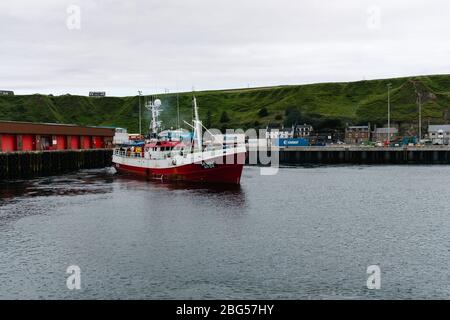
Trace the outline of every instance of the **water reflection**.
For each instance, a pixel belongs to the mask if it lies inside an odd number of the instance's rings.
[[[16,181],[17,182],[5,183],[7,182],[0,183],[0,205],[2,201],[3,200],[23,195],[26,191],[27,187],[27,183],[26,182]]]
[[[446,299],[450,291],[444,280],[448,279],[450,208],[447,194],[434,192],[435,186],[442,183],[442,177],[450,174],[450,167],[387,166],[383,167],[327,167],[312,169],[281,169],[277,176],[261,176],[258,168],[245,168],[242,187],[193,184],[169,184],[158,181],[140,181],[102,171],[89,171],[78,174],[1,184],[0,192],[5,202],[0,207],[0,298],[9,299],[252,299],[366,299]],[[65,270],[72,264],[81,265],[86,276],[85,287],[76,294],[65,287]],[[364,286],[367,266],[380,263],[386,271],[382,290],[368,291]],[[73,196],[62,192],[79,189],[86,193]],[[30,192],[43,195],[29,197]],[[417,277],[417,270],[426,270]]]
[[[77,196],[93,194],[99,194],[118,193],[114,196],[120,197],[123,196],[120,190],[133,191],[145,191],[150,193],[155,192],[160,196],[167,195],[166,201],[170,201],[170,198],[174,196],[194,196],[193,200],[216,200],[228,205],[242,208],[245,204],[245,193],[243,189],[240,185],[223,185],[205,184],[182,182],[167,182],[155,180],[149,180],[126,175],[119,175],[107,169],[100,170],[85,170],[77,173],[60,176],[44,177],[31,180],[13,181],[0,182],[0,206],[22,199],[26,199],[40,197],[63,196]]]
[[[46,197],[53,196],[74,196],[88,194],[99,194],[112,192],[112,188],[111,184],[115,179],[104,170],[88,170],[77,173],[60,176],[56,176],[27,180],[6,181],[0,182],[0,204],[22,198]]]
[[[241,185],[223,184],[205,184],[189,182],[168,182],[156,180],[148,180],[144,178],[139,178],[127,175],[122,175],[116,174],[114,178],[120,187],[130,191],[136,190],[145,191],[152,193],[157,193],[161,200],[162,201],[170,201],[170,197],[186,196],[192,199],[192,201],[207,201],[212,203],[217,202],[216,205],[228,205],[237,208],[244,208],[246,200],[245,191]]]

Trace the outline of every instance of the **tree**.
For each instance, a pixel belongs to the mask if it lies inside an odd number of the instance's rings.
[[[291,126],[297,124],[299,124],[301,121],[302,115],[300,111],[297,107],[289,106],[291,107],[287,107],[285,111],[285,118],[284,125],[287,126]]]
[[[208,109],[206,116],[205,126],[210,129],[212,126],[212,113],[210,109]]]
[[[322,120],[317,124],[318,128],[318,129],[325,130],[332,130],[344,128],[340,119],[327,118]]]
[[[222,123],[226,123],[230,121],[230,119],[226,111],[223,111],[220,118],[220,122]]]
[[[266,107],[262,107],[264,108],[261,108],[258,112],[259,117],[265,117],[269,115],[269,113]]]

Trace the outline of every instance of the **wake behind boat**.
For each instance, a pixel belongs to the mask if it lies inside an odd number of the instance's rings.
[[[203,141],[202,130],[202,124],[199,118],[196,98],[194,96],[193,101],[194,118],[192,127],[193,133],[182,129],[161,131],[161,122],[159,118],[161,101],[157,99],[151,102],[148,108],[152,112],[151,133],[148,139],[130,144],[119,145],[115,148],[113,156],[113,163],[118,172],[135,174],[151,179],[174,181],[182,181],[235,184],[240,184],[241,176],[246,155],[245,141],[237,135],[227,135],[221,136],[211,134],[211,141]]]

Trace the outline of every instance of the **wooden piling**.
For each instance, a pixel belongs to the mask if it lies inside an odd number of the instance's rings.
[[[52,151],[26,152],[0,153],[0,180],[25,179],[40,176],[45,176],[62,174],[76,171],[82,169],[104,168],[112,165],[112,149],[93,149],[91,150],[74,150]]]

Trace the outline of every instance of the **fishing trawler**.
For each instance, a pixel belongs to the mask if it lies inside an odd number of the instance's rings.
[[[150,102],[145,107],[151,111],[152,119],[148,139],[127,144],[118,145],[114,150],[113,159],[114,166],[119,173],[126,173],[143,176],[149,179],[155,179],[163,181],[181,181],[230,184],[240,184],[241,176],[246,156],[245,140],[237,135],[209,135],[208,141],[203,141],[203,125],[199,118],[197,100],[193,97],[193,116],[192,125],[185,121],[194,131],[179,129],[162,131],[159,119],[162,104],[159,99]]]

